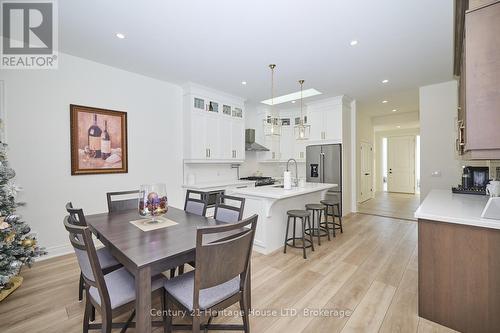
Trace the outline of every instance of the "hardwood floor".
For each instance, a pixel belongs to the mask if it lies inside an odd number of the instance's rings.
[[[406,332],[454,332],[417,316],[417,223],[375,216],[357,214],[344,219],[344,232],[329,242],[325,239],[321,246],[315,246],[316,252],[308,252],[308,260],[302,259],[302,250],[290,248],[285,255],[280,250],[268,256],[254,253],[252,271],[253,305],[255,312],[250,321],[252,332]],[[77,302],[77,289],[79,270],[73,254],[37,263],[32,269],[23,271],[24,281],[23,286],[0,304],[0,333],[36,332],[59,332],[69,333],[82,331],[83,303]],[[213,319],[215,323],[226,322],[242,323],[240,318],[224,316]],[[277,316],[265,315],[264,310],[277,310]],[[160,327],[153,332],[161,332]],[[126,332],[134,332],[133,328]]]
[[[376,192],[374,198],[358,204],[357,208],[359,213],[376,215],[417,221],[413,214],[420,204],[420,196],[417,194],[393,193],[387,192]]]

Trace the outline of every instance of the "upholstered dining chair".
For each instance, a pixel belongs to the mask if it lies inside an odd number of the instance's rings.
[[[100,267],[103,270],[104,274],[108,273],[121,267],[122,266],[111,254],[105,247],[96,250],[96,253],[99,259]],[[66,203],[66,210],[69,214],[69,218],[68,222],[76,226],[87,226],[83,209],[78,208],[74,208],[71,202]],[[83,297],[84,285],[84,277],[81,271],[80,276],[78,294],[78,300],[82,301]]]
[[[208,204],[205,192],[193,190],[187,190],[185,199],[184,210],[189,213],[194,214],[201,216],[205,216]],[[184,273],[184,265],[181,265],[177,267],[178,269],[178,274],[180,275]],[[176,268],[172,268],[170,271],[170,277],[175,276],[175,272]],[[195,262],[189,262],[190,265],[193,266]]]
[[[218,221],[229,223],[233,223],[237,222],[241,220],[243,216],[244,207],[245,203],[245,199],[239,197],[224,195],[219,194],[217,197],[214,215],[214,219]],[[228,203],[235,203],[236,206],[231,205]]]
[[[249,331],[249,310],[247,300],[248,291],[247,289],[248,269],[257,222],[258,216],[254,215],[238,223],[202,227],[197,229],[196,246],[195,270],[165,281],[165,304],[167,310],[172,309],[174,304],[178,308],[186,310],[192,317],[192,332],[200,333],[200,322],[208,317],[208,322],[203,329],[222,329],[221,325],[211,325],[212,311],[219,311],[239,302],[243,320],[243,325],[226,325],[225,329]],[[166,332],[172,332],[172,317],[170,311],[166,312]]]
[[[208,204],[206,199],[205,192],[193,190],[187,190],[185,200],[184,211],[201,216],[205,216],[207,208],[207,204]],[[197,196],[199,197],[193,197],[193,195]]]
[[[108,210],[110,213],[113,212],[121,211],[125,210],[138,209],[138,204],[139,190],[129,190],[131,191],[126,191],[110,192],[106,193],[107,199]]]
[[[85,289],[86,299],[83,322],[83,332],[86,333],[91,329],[101,329],[101,332],[110,333],[113,326],[122,328],[121,332],[125,332],[127,328],[133,320],[135,315],[135,309],[125,323],[112,323],[113,314],[122,313],[129,308],[133,307],[136,295],[135,290],[135,278],[123,267],[106,274],[103,273],[97,252],[94,245],[91,232],[88,226],[76,225],[70,216],[64,217],[64,225],[69,234],[69,238],[75,252],[85,283]],[[152,278],[152,291],[159,293],[163,285],[163,280],[162,275]],[[102,323],[90,323],[89,321],[95,308],[99,311],[102,319]],[[163,296],[162,298],[162,310],[164,309]]]

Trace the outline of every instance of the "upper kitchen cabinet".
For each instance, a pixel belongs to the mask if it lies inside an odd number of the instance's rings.
[[[337,143],[342,142],[342,131],[344,110],[350,108],[348,105],[349,101],[347,97],[343,96],[337,96],[337,97],[309,103],[307,105],[307,117],[308,121],[311,126],[311,130],[310,141],[318,143],[325,142],[333,142]]]
[[[457,1],[457,11],[455,19],[455,74],[460,75],[457,149],[467,159],[500,159],[500,132],[498,128],[500,121],[500,1],[477,0],[469,2],[468,11],[463,1]]]
[[[245,158],[244,140],[245,136],[244,129],[244,99],[198,85],[190,83],[184,87],[184,106],[183,115],[184,137],[184,160],[191,163],[232,162],[243,162]]]

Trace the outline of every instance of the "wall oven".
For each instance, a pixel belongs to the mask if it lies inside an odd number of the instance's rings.
[[[209,191],[205,192],[204,197],[203,199],[207,201],[207,206],[208,208],[215,207],[215,206],[217,202],[217,197],[220,193],[220,195],[224,195],[225,194],[225,190],[221,189],[223,190],[217,190]]]

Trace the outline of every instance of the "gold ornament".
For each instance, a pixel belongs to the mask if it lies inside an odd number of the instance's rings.
[[[36,240],[27,238],[21,241],[22,246],[27,247],[25,248],[29,248],[32,247],[36,245]]]

